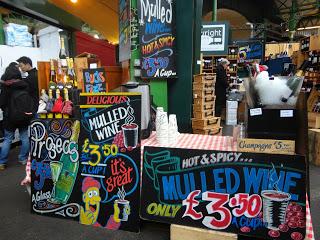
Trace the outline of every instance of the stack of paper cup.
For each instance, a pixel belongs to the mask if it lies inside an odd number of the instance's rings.
[[[167,112],[160,112],[159,114],[158,127],[157,136],[157,140],[159,144],[164,145],[168,144],[168,140],[169,126]]]
[[[160,120],[160,116],[163,111],[163,107],[157,107],[156,118],[155,124],[156,126],[156,136],[158,139],[159,130]]]
[[[177,142],[178,136],[179,135],[177,123],[177,119],[175,114],[170,114],[169,117],[169,129],[168,140],[169,144],[175,144]]]

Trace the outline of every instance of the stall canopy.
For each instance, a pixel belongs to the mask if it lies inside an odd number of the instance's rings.
[[[49,0],[49,2],[79,18],[88,24],[104,36],[105,39],[114,44],[118,44],[119,34],[119,27],[118,23],[119,19],[118,12],[118,0],[79,0],[74,3],[70,1],[62,0]]]

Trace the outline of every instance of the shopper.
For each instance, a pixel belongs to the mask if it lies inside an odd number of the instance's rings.
[[[11,144],[15,134],[15,131],[18,127],[19,131],[20,139],[22,144],[18,158],[20,163],[24,165],[27,161],[29,150],[30,142],[29,144],[28,128],[32,115],[33,100],[29,94],[29,87],[26,81],[22,80],[21,73],[18,67],[17,63],[11,63],[6,69],[4,74],[2,75],[0,83],[1,84],[0,107],[3,111],[4,140],[2,146],[0,154],[0,170],[4,170],[7,162]],[[22,117],[19,111],[23,111]],[[17,106],[13,105],[18,102]]]
[[[38,78],[37,68],[33,68],[32,60],[29,58],[25,56],[21,57],[16,61],[19,63],[20,70],[25,73],[28,73],[28,75],[25,80],[28,83],[29,87],[29,91],[31,96],[32,96],[34,104],[33,111],[34,114],[36,114],[38,110],[39,100]]]
[[[224,58],[221,58],[218,66],[217,67],[216,79],[215,90],[216,97],[215,108],[215,116],[220,117],[223,109],[225,108],[226,102],[226,91],[229,85],[228,82],[227,74],[227,70],[229,65],[230,64],[228,60]]]

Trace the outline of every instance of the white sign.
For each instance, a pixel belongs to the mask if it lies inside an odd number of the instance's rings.
[[[256,108],[254,109],[250,109],[250,116],[255,116],[262,115],[262,109],[260,108]]]
[[[226,49],[225,41],[226,35],[226,25],[224,24],[215,24],[211,25],[204,25],[202,26],[201,35],[201,52],[206,52],[225,51]]]
[[[281,110],[280,113],[280,117],[283,118],[289,118],[293,117],[293,110]]]

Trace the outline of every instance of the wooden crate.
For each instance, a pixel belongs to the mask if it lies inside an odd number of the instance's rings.
[[[197,104],[199,105],[193,104],[193,111],[198,111],[213,110],[215,109],[215,101],[210,101],[212,102],[206,102],[203,104]]]
[[[201,129],[216,128],[220,127],[221,123],[221,118],[219,117],[211,117],[213,118],[203,119],[192,119],[192,128],[195,129]]]
[[[318,51],[320,48],[320,35],[313,35],[315,36],[310,36],[310,46],[309,50],[312,51]]]
[[[194,83],[202,83],[206,82],[211,81],[215,82],[216,80],[216,74],[200,74],[198,75],[194,75]]]
[[[316,165],[316,166],[320,166],[320,129],[309,129],[308,135],[309,137],[309,161]]]
[[[308,128],[320,128],[320,113],[310,112],[308,112]]]
[[[170,229],[170,240],[237,240],[238,238],[236,234],[226,233],[210,230],[184,226],[176,225],[171,224]]]
[[[222,135],[222,127],[218,127],[220,128],[203,129],[193,129],[193,133],[195,134],[210,135]]]
[[[215,87],[215,82],[213,81],[205,81],[201,83],[193,83],[193,90],[199,90],[210,89],[214,89]]]
[[[318,91],[314,88],[313,89],[310,94],[307,101],[307,108],[308,112],[312,112],[313,108],[317,102],[320,97],[320,92]]]
[[[213,88],[206,88],[208,89],[197,90],[193,90],[193,98],[203,98],[209,95],[215,95],[215,89]]]
[[[205,97],[201,98],[195,98],[193,103],[195,104],[193,105],[203,105],[207,103],[211,103],[214,102],[216,97],[214,96],[216,95],[206,95]]]
[[[215,111],[213,110],[206,110],[202,111],[193,111],[193,115],[195,119],[206,119],[214,117]]]

